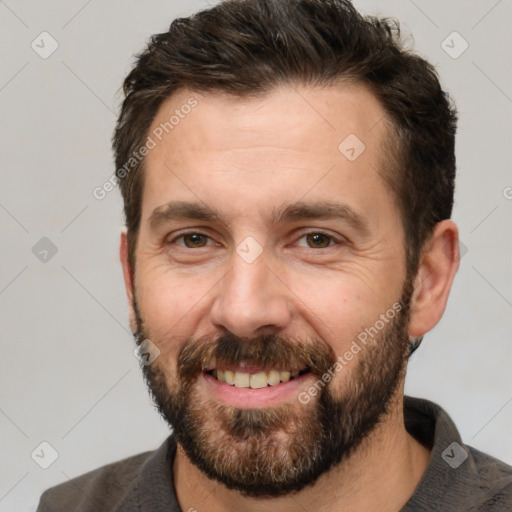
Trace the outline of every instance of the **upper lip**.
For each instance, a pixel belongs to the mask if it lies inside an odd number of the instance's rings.
[[[224,371],[227,370],[234,372],[256,374],[254,373],[267,372],[274,370],[277,371],[303,371],[307,368],[298,368],[293,364],[285,367],[280,365],[274,366],[264,366],[249,364],[243,362],[234,364],[226,363],[219,361],[212,360],[204,369],[205,371],[220,370]]]

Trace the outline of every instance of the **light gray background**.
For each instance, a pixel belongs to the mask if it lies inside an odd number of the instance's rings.
[[[158,446],[168,434],[167,427],[152,406],[134,356],[117,243],[122,222],[122,203],[117,188],[99,202],[91,193],[113,173],[110,140],[120,99],[119,89],[136,53],[140,51],[149,35],[166,30],[174,17],[187,15],[208,4],[200,1],[6,1],[0,1],[0,111],[1,121],[0,184],[1,259],[0,292],[1,332],[0,387],[0,511],[33,511],[43,489],[105,464]],[[457,149],[458,173],[454,220],[458,223],[463,244],[466,248],[444,317],[411,360],[406,389],[408,394],[428,398],[442,405],[456,422],[465,442],[512,464],[512,343],[512,270],[511,266],[512,240],[511,110],[512,104],[511,49],[512,1],[367,1],[355,2],[362,11],[398,17],[405,32],[413,34],[416,49],[438,67],[444,86],[454,95],[460,115]],[[45,440],[58,451],[58,459],[45,471],[32,460],[31,453]],[[42,59],[30,46],[42,31],[48,31],[60,46],[48,59]],[[455,60],[440,45],[455,30],[470,44],[467,50]],[[43,236],[49,238],[59,251],[45,263],[36,258],[31,249]],[[452,53],[461,49],[462,40],[452,35],[447,41]]]

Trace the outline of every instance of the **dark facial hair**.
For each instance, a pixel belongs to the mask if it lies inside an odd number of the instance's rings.
[[[323,474],[349,457],[389,412],[391,402],[405,374],[409,342],[408,330],[409,308],[412,291],[412,279],[406,279],[400,301],[402,308],[366,345],[359,343],[361,350],[340,372],[350,372],[349,378],[345,379],[342,390],[335,393],[331,383],[319,387],[318,395],[305,405],[297,399],[278,406],[249,409],[233,407],[198,396],[197,379],[212,357],[229,364],[238,364],[242,361],[266,368],[308,368],[317,383],[329,369],[335,370],[336,355],[331,347],[321,339],[288,339],[273,334],[248,340],[231,335],[218,337],[188,338],[180,350],[177,362],[178,375],[174,376],[172,390],[167,383],[165,370],[160,367],[157,360],[150,365],[142,366],[144,378],[158,410],[174,431],[177,440],[192,463],[210,478],[251,497],[274,497],[300,490],[313,483]],[[136,343],[150,338],[158,347],[160,340],[151,338],[151,326],[146,326],[134,298],[137,322]]]

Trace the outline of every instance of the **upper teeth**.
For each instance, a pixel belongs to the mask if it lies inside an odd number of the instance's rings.
[[[274,386],[282,382],[286,382],[299,374],[299,371],[281,371],[273,370],[266,372],[260,372],[251,374],[242,372],[233,372],[229,370],[217,370],[214,373],[219,381],[231,385],[241,388],[249,388],[257,389],[265,387],[268,385]]]

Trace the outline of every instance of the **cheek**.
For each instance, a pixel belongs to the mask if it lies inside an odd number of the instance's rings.
[[[292,288],[298,298],[296,302],[299,315],[306,319],[306,323],[312,326],[316,336],[321,336],[333,349],[337,355],[342,354],[349,348],[353,340],[367,327],[374,324],[380,314],[385,312],[395,299],[389,296],[389,306],[385,304],[387,298],[369,288],[363,281],[340,275],[321,279],[314,279],[298,278]]]
[[[158,346],[167,363],[174,365],[185,339],[212,331],[211,327],[208,323],[210,309],[212,305],[211,298],[222,274],[218,275],[207,273],[199,274],[195,273],[181,273],[160,264],[155,266],[148,265],[144,272],[140,272],[136,280],[137,290],[137,298],[141,315],[145,322],[146,332],[152,336],[153,340]]]
[[[193,287],[188,283],[166,276],[155,276],[151,278],[147,272],[137,283],[137,300],[141,315],[145,323],[146,332],[159,347],[163,355],[176,355],[179,348],[185,339],[192,332],[190,328],[190,321],[196,304],[199,298],[195,292],[190,292]]]

